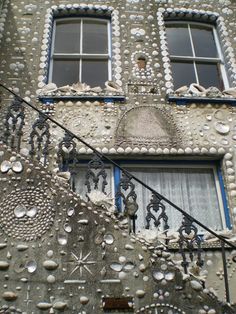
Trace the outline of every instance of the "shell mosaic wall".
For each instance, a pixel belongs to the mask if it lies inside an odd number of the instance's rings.
[[[103,153],[117,158],[152,160],[220,160],[226,196],[233,233],[236,227],[236,61],[235,57],[236,39],[236,3],[232,0],[124,0],[71,2],[67,0],[29,1],[0,1],[0,79],[2,83],[42,110]],[[53,124],[50,145],[50,164],[47,170],[23,157],[12,152],[5,147],[1,148],[1,222],[0,267],[1,285],[0,313],[56,313],[62,311],[69,313],[99,313],[111,311],[110,303],[125,304],[138,313],[234,313],[228,308],[224,310],[211,291],[198,284],[201,276],[185,278],[174,262],[175,254],[168,256],[155,249],[143,240],[128,235],[128,231],[120,225],[118,220],[100,208],[89,207],[77,196],[62,187],[49,172],[57,166],[55,154],[59,140],[63,137],[62,131]],[[66,17],[71,16],[107,17],[111,22],[112,80],[101,86],[91,87],[83,82],[76,82],[72,85],[58,86],[48,80],[54,17]],[[206,89],[194,83],[174,90],[165,26],[167,20],[206,22],[216,26],[228,76],[229,86],[222,92],[214,86]],[[208,276],[207,287],[216,283],[216,291],[223,300],[224,294],[222,287],[223,273],[218,251],[209,245],[205,253]],[[11,97],[1,89],[0,109],[1,113],[0,130],[4,133],[4,116]],[[27,122],[24,127],[25,145],[24,156],[28,156],[26,139],[35,116],[26,111]],[[229,258],[230,287],[235,289],[235,266]],[[82,158],[86,159],[92,154],[90,149],[79,143],[77,149]],[[235,251],[227,251],[228,257],[234,258]]]
[[[1,226],[0,241],[0,272],[1,290],[0,307],[1,313],[99,313],[110,313],[116,309],[121,312],[150,313],[213,313],[235,313],[233,309],[226,305],[222,305],[211,290],[205,288],[199,279],[184,275],[172,260],[173,256],[168,252],[149,243],[141,236],[137,237],[129,235],[127,227],[111,213],[98,206],[86,204],[79,196],[69,191],[69,186],[62,187],[58,179],[41,166],[1,145],[0,150],[0,165],[1,209],[0,222]],[[208,261],[212,259],[208,254]]]

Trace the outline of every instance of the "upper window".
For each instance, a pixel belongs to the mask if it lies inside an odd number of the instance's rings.
[[[99,86],[103,88],[106,81],[111,79],[110,68],[110,23],[108,19],[86,18],[69,18],[67,19],[56,19],[54,25],[54,30],[50,69],[50,81],[54,83],[59,87],[66,85],[71,85],[78,82],[85,83],[91,87]]]
[[[224,67],[223,57],[217,36],[216,30],[213,26],[208,24],[175,22],[166,22],[166,30],[168,47],[170,55],[171,65],[175,89],[185,85],[189,86],[192,83],[196,83],[201,85],[206,88],[213,86],[221,90],[227,88],[228,84],[226,74]]]

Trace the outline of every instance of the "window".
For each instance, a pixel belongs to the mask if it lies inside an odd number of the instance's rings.
[[[61,19],[57,18],[54,23],[54,35],[51,58],[50,71],[50,81],[54,83],[59,87],[66,85],[71,85],[78,82],[85,83],[92,87],[98,86],[103,87],[105,82],[111,79],[110,68],[110,24],[108,19],[86,18],[73,18]]]
[[[168,49],[170,54],[171,66],[175,89],[185,85],[189,86],[192,83],[196,83],[208,88],[212,86],[216,87],[221,90],[222,90],[228,87],[228,83],[224,66],[223,56],[220,47],[216,30],[213,25],[200,23],[166,22],[166,29]]]
[[[207,226],[215,230],[220,230],[226,227],[230,227],[230,224],[225,196],[222,179],[217,165],[210,163],[172,163],[164,164],[150,161],[148,164],[138,164],[133,162],[121,163],[121,165],[135,176],[158,192]],[[136,232],[146,227],[146,209],[151,199],[151,192],[138,183],[135,183],[135,191],[137,195],[137,200],[138,206],[136,225]],[[112,169],[107,166],[107,183],[106,192],[109,197],[114,196],[114,191],[113,184],[116,190],[121,178],[121,174],[119,168]],[[182,216],[177,211],[167,204],[163,202],[166,208],[169,219],[168,225],[173,229],[177,229],[181,225]],[[83,196],[86,188],[84,184],[85,180],[86,170],[85,166],[80,168],[74,178],[76,192]],[[122,204],[122,200],[117,200],[119,205]],[[125,194],[131,190],[123,191]]]

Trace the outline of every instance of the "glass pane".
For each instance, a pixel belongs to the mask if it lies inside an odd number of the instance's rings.
[[[218,88],[221,90],[223,90],[223,83],[220,72],[219,66],[218,64],[202,63],[196,63],[199,80],[200,85],[204,86],[206,88],[213,86]]]
[[[192,83],[196,83],[196,79],[195,74],[194,67],[193,63],[181,62],[172,61],[171,64],[172,73],[174,82],[174,88],[176,89],[180,87],[185,85],[189,86]]]
[[[104,87],[104,83],[108,80],[108,61],[106,60],[89,60],[87,59],[82,61],[82,82],[83,82],[93,87],[97,86]]]
[[[83,24],[83,53],[98,54],[103,54],[108,53],[108,42],[107,27],[107,23],[105,20],[104,22],[98,21],[84,21]]]
[[[56,24],[56,30],[54,48],[54,52],[59,53],[79,53],[80,51],[80,21],[75,22],[57,23]]]
[[[189,32],[187,25],[174,25],[168,26],[167,24],[166,28],[167,40],[169,52],[171,55],[186,56],[193,56],[190,39]]]
[[[52,82],[56,84],[58,87],[66,85],[72,85],[73,83],[77,83],[79,80],[79,61],[77,60],[54,60],[53,65],[53,69]]]
[[[191,32],[195,51],[195,55],[198,57],[217,57],[217,51],[214,38],[213,32],[211,28],[207,28],[196,26],[191,25]]]
[[[128,170],[145,183],[150,186],[178,206],[190,214],[201,222],[214,229],[222,229],[222,223],[218,198],[213,171],[212,169],[208,169],[168,168],[129,168]],[[137,214],[137,229],[139,230],[145,228],[147,211],[146,210],[151,198],[151,193],[144,188],[139,184],[135,184],[137,196],[137,200],[139,207]],[[171,229],[176,229],[180,226],[183,216],[166,203],[163,202],[166,208],[169,219],[169,225]],[[151,227],[155,228],[153,223]]]

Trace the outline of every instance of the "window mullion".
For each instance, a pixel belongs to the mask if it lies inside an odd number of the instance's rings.
[[[83,45],[83,19],[81,19],[80,32],[81,33],[80,40],[80,57],[79,72],[79,80],[82,84],[82,61]]]
[[[196,57],[195,51],[194,47],[193,40],[191,32],[190,24],[188,24],[188,29],[190,38],[191,48],[192,46],[193,58],[195,59]],[[196,61],[193,62],[193,63],[196,80],[196,83],[199,84],[199,80],[197,71],[196,62]]]

